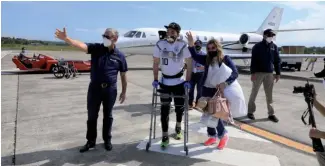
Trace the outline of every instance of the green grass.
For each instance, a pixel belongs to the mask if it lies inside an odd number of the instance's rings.
[[[26,50],[36,50],[53,51],[80,51],[80,50],[71,46],[64,46],[48,45],[41,45],[37,46],[33,45],[25,45],[9,44],[2,44],[1,46],[2,50],[21,50],[22,47],[25,47]]]

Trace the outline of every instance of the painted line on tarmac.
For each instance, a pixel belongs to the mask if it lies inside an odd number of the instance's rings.
[[[294,150],[296,150],[300,152],[303,152],[309,155],[315,155],[315,152],[314,152],[312,147],[308,145],[304,144],[290,138],[287,138],[276,133],[271,132],[264,129],[247,124],[245,122],[241,122],[237,120],[234,119],[236,125],[234,125],[228,124],[238,129],[249,133],[259,137],[263,138],[272,142],[284,145]],[[193,110],[196,112],[189,111],[189,115],[199,116],[203,115],[198,111]]]
[[[1,59],[8,55],[12,53],[12,51],[1,51]]]
[[[303,144],[293,140],[279,135],[268,131],[260,128],[255,127],[251,125],[250,125],[237,121],[234,122],[239,126],[240,130],[241,129],[248,132],[262,137],[272,141],[275,142],[285,145],[294,149],[299,150],[305,152],[309,154],[315,154],[312,147],[308,145]]]

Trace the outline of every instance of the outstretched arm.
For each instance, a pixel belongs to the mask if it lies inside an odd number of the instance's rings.
[[[188,48],[192,58],[198,63],[203,64],[201,65],[205,65],[206,63],[206,57],[208,56],[203,56],[198,54],[195,50],[194,46],[189,46]]]
[[[88,48],[87,44],[86,44],[83,42],[69,38],[68,36],[64,41],[70,45],[74,47],[78,48],[84,52],[88,53]]]
[[[88,46],[83,42],[69,38],[68,36],[65,28],[63,28],[63,31],[61,31],[58,29],[57,28],[55,34],[57,38],[64,41],[70,45],[74,47],[78,48],[83,51],[87,53],[88,51],[89,53],[88,48]]]

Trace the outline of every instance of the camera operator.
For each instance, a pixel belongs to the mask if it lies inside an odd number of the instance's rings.
[[[312,138],[316,138],[325,139],[325,132],[319,130],[315,128],[311,128],[313,129],[310,129],[309,136]],[[313,104],[316,109],[325,117],[325,106],[320,103],[317,99],[316,95],[318,94],[314,93],[314,100]],[[325,152],[316,152],[317,159],[320,165],[323,166],[325,165]]]

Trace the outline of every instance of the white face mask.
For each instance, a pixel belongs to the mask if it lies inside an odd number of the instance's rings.
[[[176,37],[174,36],[167,36],[167,41],[170,43],[174,43],[176,41]]]
[[[271,43],[273,39],[273,37],[267,37],[266,40],[268,43]]]
[[[112,43],[112,41],[106,38],[103,38],[103,43],[105,47],[107,47],[111,45]]]

